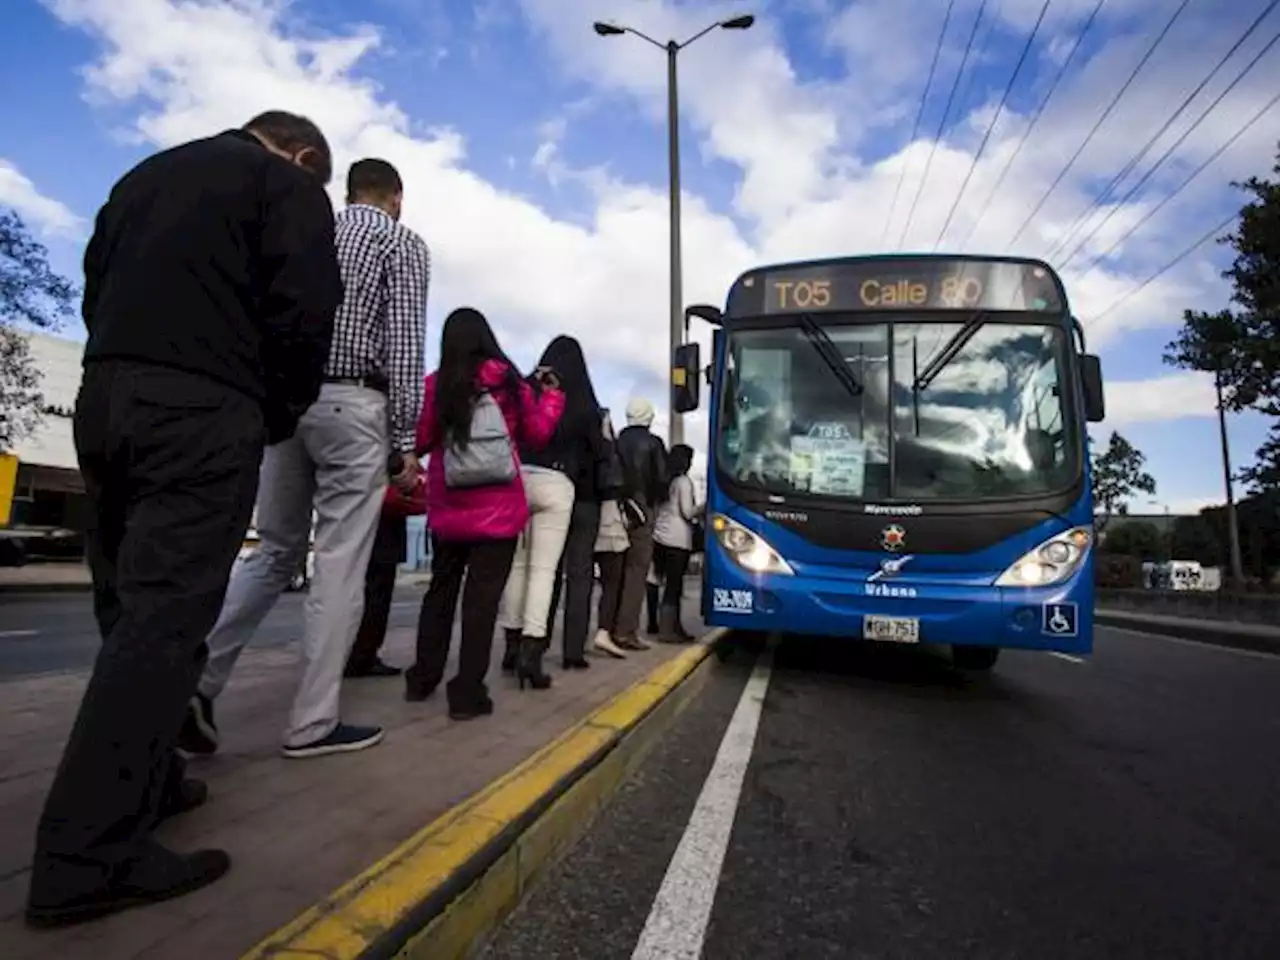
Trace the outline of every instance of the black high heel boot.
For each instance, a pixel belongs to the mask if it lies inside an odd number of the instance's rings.
[[[647,624],[647,634],[654,635],[660,632],[658,614],[660,595],[660,585],[645,582],[646,598]]]
[[[522,691],[527,683],[535,690],[545,690],[552,686],[552,678],[543,669],[542,661],[547,642],[540,638],[521,637],[516,668],[516,675]]]
[[[517,668],[521,635],[521,630],[508,628],[504,630],[506,647],[501,663],[501,670],[505,673],[514,673]]]

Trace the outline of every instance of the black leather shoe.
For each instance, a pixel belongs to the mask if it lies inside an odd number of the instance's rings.
[[[384,677],[399,677],[403,671],[376,658],[370,665],[348,666],[344,671],[344,677],[349,678]]]
[[[215,882],[227,873],[231,864],[230,856],[220,849],[203,850],[188,854],[179,854],[151,841],[143,854],[131,862],[106,886],[97,891],[58,903],[29,902],[25,914],[26,924],[38,928],[61,928],[91,921],[131,908],[173,899],[196,891]]]
[[[193,810],[205,804],[209,796],[207,784],[199,779],[189,778],[182,780],[178,788],[163,797],[158,815],[158,823],[168,819]]]

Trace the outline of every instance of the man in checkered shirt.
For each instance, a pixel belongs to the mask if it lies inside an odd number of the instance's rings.
[[[237,658],[287,585],[306,560],[314,510],[315,572],[307,602],[304,644],[305,672],[295,698],[283,746],[284,756],[299,758],[365,749],[381,741],[382,728],[342,723],[339,714],[339,694],[345,664],[362,617],[365,577],[390,469],[391,482],[410,487],[419,466],[413,452],[422,392],[429,254],[423,240],[399,222],[403,193],[402,181],[392,164],[367,158],[352,165],[348,175],[348,206],[336,219],[336,247],[346,294],[336,316],[332,344],[319,399],[303,414],[294,437],[268,448],[263,460],[256,514],[260,545],[233,573],[220,618],[208,638],[209,658],[183,728],[180,746],[191,753],[212,754],[219,744],[212,703],[227,683]]]

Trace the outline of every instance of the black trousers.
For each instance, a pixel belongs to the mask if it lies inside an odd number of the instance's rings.
[[[575,500],[568,534],[555,579],[547,621],[549,626],[554,623],[563,582],[566,603],[562,637],[563,657],[567,660],[579,660],[584,657],[591,613],[591,600],[594,589],[594,546],[599,529],[601,506],[597,501]]]
[[[398,566],[403,562],[407,554],[407,528],[405,518],[385,515],[380,517],[365,580],[363,616],[347,663],[348,669],[366,669],[376,662],[385,639],[395,587]]]
[[[31,884],[33,904],[56,905],[103,888],[126,860],[138,855],[154,824],[163,790],[182,774],[173,764],[173,746],[207,656],[205,640],[220,611],[230,573],[252,514],[265,435],[262,411],[255,400],[203,377],[141,363],[104,361],[87,364],[74,415],[74,437],[88,500],[86,543],[102,645],[38,825]]]
[[[654,548],[654,560],[658,575],[664,584],[662,600],[662,605],[679,609],[684,581],[692,551],[655,543]]]
[[[624,551],[616,553],[597,553],[594,558],[601,570],[601,592],[598,605],[597,620],[598,629],[607,631],[611,636],[615,636],[622,594],[626,555]]]
[[[486,678],[489,668],[499,604],[513,562],[516,539],[476,541],[449,541],[433,538],[432,579],[422,602],[418,626],[416,663],[407,671],[407,682],[431,689],[439,685],[445,671],[459,595],[462,599],[462,625],[458,675],[448,683],[447,694],[451,706],[471,706],[487,697]]]

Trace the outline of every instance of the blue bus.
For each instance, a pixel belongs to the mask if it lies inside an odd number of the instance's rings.
[[[988,671],[1005,647],[1081,654],[1092,651],[1094,531],[1086,423],[1100,422],[1105,415],[1100,360],[1087,353],[1082,325],[1072,316],[1061,280],[1047,264],[1031,259],[940,255],[892,255],[827,259],[750,269],[733,283],[724,310],[703,304],[686,308],[685,323],[696,317],[715,325],[712,362],[703,371],[696,342],[679,346],[673,359],[673,402],[680,413],[696,409],[703,374],[710,387],[706,556],[703,568],[703,614],[708,624],[750,631],[776,631],[891,643],[948,646],[956,667]]]

